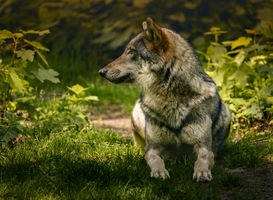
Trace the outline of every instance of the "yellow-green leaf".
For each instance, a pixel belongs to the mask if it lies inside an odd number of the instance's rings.
[[[220,69],[221,70],[215,70],[215,71],[212,78],[213,78],[214,81],[217,86],[222,86],[223,81],[224,79],[223,74],[224,76],[225,71]]]
[[[210,45],[207,49],[207,52],[206,53],[208,57],[212,57],[215,53],[215,48],[211,43]]]
[[[221,43],[225,46],[231,46],[231,44],[235,41],[224,41]]]
[[[245,29],[245,30],[247,34],[252,34],[254,35],[261,34],[259,33],[254,30],[249,29]]]
[[[220,28],[216,27],[211,27],[210,30],[211,32],[215,32],[221,30]]]
[[[205,35],[209,35],[218,34],[219,35],[220,34],[227,33],[227,31],[220,31],[221,29],[217,27],[212,27],[211,29],[210,27],[210,32],[207,32],[203,34]]]
[[[29,30],[30,31],[19,30],[24,34],[39,34],[39,36],[41,36],[45,34],[50,34],[50,31],[47,29],[42,31],[38,30],[39,31]]]
[[[246,86],[248,75],[242,71],[238,69],[239,70],[237,70],[227,79],[231,80],[235,80],[236,81],[236,85],[237,85],[243,88]]]
[[[242,64],[245,58],[245,53],[242,49],[235,57],[234,60],[235,63],[239,66]]]
[[[38,49],[45,50],[45,51],[49,51],[49,49],[45,47],[40,43],[35,41],[29,41],[25,39],[23,40],[27,43],[28,43]]]
[[[49,67],[49,65],[44,56],[39,50],[35,48],[35,49],[37,53],[46,65]]]
[[[97,96],[88,96],[83,99],[85,100],[93,100],[98,101],[99,100]]]
[[[248,37],[240,37],[231,44],[231,50],[232,50],[240,46],[248,46],[250,42],[251,40],[252,42],[252,38]]]
[[[273,97],[267,97],[266,99],[269,103],[273,103]]]
[[[71,87],[69,87],[67,86],[68,89],[72,91],[78,95],[88,89],[89,88],[83,88],[81,85],[77,84]]]
[[[35,52],[34,54],[34,51],[30,50],[22,49],[21,50],[14,52],[16,53],[18,58],[20,57],[24,60],[26,60],[24,61],[28,60],[32,62],[33,62]]]
[[[17,37],[15,38],[20,38],[24,36],[22,33],[13,33],[13,36]]]
[[[21,93],[23,93],[24,87],[23,83],[22,81],[16,73],[15,70],[11,69],[10,68],[9,73],[8,82],[12,88],[17,90]]]
[[[12,32],[9,31],[5,29],[4,30],[0,30],[0,39],[5,39],[12,38]]]

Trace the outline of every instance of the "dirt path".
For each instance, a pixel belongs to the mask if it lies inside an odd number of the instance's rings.
[[[111,128],[115,131],[121,133],[124,138],[129,137],[130,137],[132,132],[131,125],[131,117],[129,116],[124,115],[122,111],[120,111],[120,109],[111,109],[106,112],[108,113],[102,114],[92,113],[91,118],[91,120],[93,124],[99,127],[106,127]]]

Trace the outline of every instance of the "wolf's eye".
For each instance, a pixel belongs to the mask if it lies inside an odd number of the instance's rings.
[[[129,49],[128,52],[128,54],[134,54],[138,52],[134,49]]]

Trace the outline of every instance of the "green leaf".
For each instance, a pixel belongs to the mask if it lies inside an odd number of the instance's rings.
[[[246,112],[247,110],[248,114],[254,117],[256,117],[260,119],[261,119],[263,115],[260,110],[259,106],[257,104],[253,104],[250,108],[245,110]]]
[[[20,57],[24,60],[26,60],[24,61],[28,60],[32,62],[33,62],[35,52],[34,54],[34,51],[30,50],[27,50],[23,48],[21,50],[14,52],[16,53],[18,58]]]
[[[22,124],[16,123],[15,127],[17,127],[15,128],[21,132],[23,132],[23,127],[20,125]],[[24,119],[19,119],[21,120],[16,120],[18,121],[22,121]]]
[[[231,60],[235,59],[234,58],[229,56],[226,54],[217,54],[219,55],[215,55],[215,57],[225,58]]]
[[[249,29],[245,29],[245,30],[247,34],[251,34],[255,35],[260,34],[254,30]]]
[[[213,35],[217,34],[218,35],[225,33],[227,33],[227,31],[220,31],[221,29],[217,27],[212,27],[211,29],[210,27],[210,32],[207,32],[203,34],[206,35]]]
[[[66,97],[69,102],[70,100],[70,104],[72,101],[72,103],[76,103],[80,100],[79,99],[74,93],[73,95],[69,95]]]
[[[237,65],[237,66],[241,66],[241,65],[243,62],[245,58],[245,52],[242,50],[235,56],[234,61]]]
[[[14,36],[18,38],[20,38],[24,36],[22,33],[13,33],[13,37]]]
[[[11,122],[12,122],[14,118],[12,114],[5,111],[4,110],[5,117]]]
[[[225,47],[221,46],[216,46],[215,49],[215,56],[212,57],[212,62],[214,63],[218,63],[220,68],[223,67],[223,66],[226,62],[226,58],[225,60],[224,56],[217,56],[220,55],[226,55],[224,54],[228,51],[227,50]]]
[[[39,50],[35,48],[35,49],[37,53],[46,65],[49,67],[49,65],[44,56]]]
[[[0,30],[0,39],[8,39],[13,37],[14,36],[18,38],[22,37],[24,35],[21,33],[12,33],[12,32],[5,29],[4,30]]]
[[[44,80],[48,80],[54,83],[57,83],[61,81],[57,78],[54,77],[59,75],[59,73],[51,69],[40,69],[32,68],[31,71],[36,77],[38,79],[42,82],[44,82]]]
[[[266,98],[267,102],[268,102],[272,104],[273,102],[273,97],[268,97]]]
[[[0,39],[5,39],[12,38],[12,32],[9,31],[5,29],[4,30],[0,30]]]
[[[86,96],[88,97],[84,97],[83,100],[90,101],[88,100],[93,100],[98,101],[99,100],[97,96]]]
[[[208,55],[207,55],[201,51],[195,49],[195,52],[200,54],[204,56],[206,56],[204,57],[208,60],[209,59]]]
[[[39,31],[29,30],[30,31],[19,30],[24,34],[39,34],[39,36],[41,36],[45,34],[50,34],[50,32],[47,28],[46,30],[41,31],[37,30]]]
[[[248,37],[240,37],[231,44],[231,50],[232,50],[240,46],[248,46],[250,42],[251,40],[252,42],[252,38]]]
[[[227,55],[232,54],[238,53],[242,51],[241,49],[236,49],[238,50],[230,51],[226,53]]]
[[[215,48],[211,43],[210,45],[207,49],[207,53],[206,51],[207,56],[211,58],[211,57],[215,55]]]
[[[254,50],[257,50],[259,52],[262,50],[267,48],[267,45],[263,45],[255,44],[249,47],[245,50],[246,53],[250,52]]]
[[[82,113],[76,113],[72,115],[72,117],[76,124],[77,123],[83,123],[83,122],[88,120],[87,116]]]
[[[235,80],[236,81],[236,85],[241,87],[244,88],[246,86],[248,75],[244,72],[238,69],[227,79],[231,80]]]
[[[261,67],[256,70],[260,73],[261,72],[268,72],[271,78],[272,76],[273,78],[273,68],[271,68],[267,65],[262,65]]]
[[[219,64],[217,63],[208,63],[208,66],[215,66],[219,67]]]
[[[18,133],[20,132],[18,132],[12,128],[10,128],[5,134],[2,138],[1,141],[4,141],[4,144],[7,144],[11,138],[15,138],[18,137]],[[8,130],[7,129],[6,127],[4,131]]]
[[[214,81],[217,86],[222,86],[222,85],[224,78],[223,76],[225,72],[226,71],[222,70],[218,69],[220,70],[215,70],[213,76],[212,77]]]
[[[23,90],[25,90],[22,79],[20,78],[19,77],[16,73],[15,70],[11,69],[9,71],[8,82],[12,88],[17,90],[21,93],[23,93]]]
[[[221,43],[225,46],[231,46],[231,44],[235,41],[224,41]]]
[[[31,100],[35,100],[37,96],[36,95],[34,96],[24,97],[18,98],[14,101],[20,102],[23,102],[24,103]]]
[[[25,42],[35,47],[35,48],[47,51],[49,51],[49,49],[45,47],[40,43],[35,41],[29,41],[25,39],[24,40]]]
[[[262,20],[261,23],[261,33],[265,35],[265,36],[269,38],[273,38],[273,24],[272,22],[268,20],[266,21]]]
[[[71,87],[69,87],[67,86],[68,89],[72,91],[78,95],[88,89],[89,88],[84,88],[78,84],[75,85]]]

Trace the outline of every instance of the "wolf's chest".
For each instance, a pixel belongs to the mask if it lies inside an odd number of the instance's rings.
[[[161,153],[159,154],[165,157],[175,157],[179,159],[183,159],[185,155],[186,156],[192,159],[196,159],[196,155],[194,152],[194,145],[192,144],[188,144],[188,140],[187,136],[183,135],[183,131],[179,134],[178,135],[162,127],[161,126],[161,130],[156,129],[158,130],[157,131],[150,134],[149,139],[153,141],[153,144],[157,144],[156,145]]]

